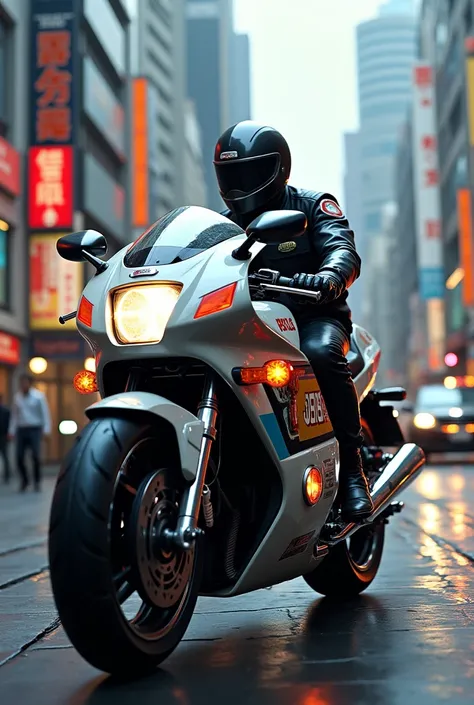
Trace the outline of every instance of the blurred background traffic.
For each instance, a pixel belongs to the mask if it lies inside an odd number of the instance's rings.
[[[106,235],[112,255],[168,210],[187,203],[222,210],[212,164],[213,147],[219,134],[231,124],[251,117],[281,130],[293,148],[293,185],[335,193],[350,219],[363,262],[362,276],[349,294],[355,321],[369,329],[383,348],[379,385],[404,385],[409,391],[409,401],[396,410],[410,436],[422,439],[428,450],[474,448],[474,253],[472,201],[474,185],[474,0],[179,0],[0,0],[0,396],[8,409],[22,372],[28,370],[48,400],[53,425],[44,457],[49,464],[61,460],[84,421],[83,410],[92,400],[75,392],[71,380],[81,368],[94,370],[93,354],[76,332],[74,321],[61,327],[57,316],[75,310],[89,267],[60,260],[54,251],[57,238],[72,230],[93,228]]]

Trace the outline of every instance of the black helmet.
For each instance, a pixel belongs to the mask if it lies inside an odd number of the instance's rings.
[[[251,121],[243,121],[226,130],[215,145],[214,163],[220,194],[229,209],[235,214],[246,214],[264,208],[283,193],[290,174],[291,166],[291,155],[289,147],[283,136],[276,129]]]

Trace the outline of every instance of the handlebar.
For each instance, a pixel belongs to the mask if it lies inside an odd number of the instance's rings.
[[[316,304],[321,298],[321,292],[312,290],[301,289],[291,286],[293,279],[281,276],[277,271],[266,269],[262,269],[257,272],[249,275],[249,284],[251,288],[262,291],[266,291],[278,293],[284,293],[290,295],[303,296],[313,300]]]

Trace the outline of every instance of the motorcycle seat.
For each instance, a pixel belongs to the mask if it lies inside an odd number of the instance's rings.
[[[352,334],[350,341],[350,349],[347,355],[347,360],[352,373],[352,377],[355,378],[361,373],[365,365],[363,357],[353,335]]]

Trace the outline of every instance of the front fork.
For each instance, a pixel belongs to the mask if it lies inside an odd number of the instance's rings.
[[[173,531],[166,528],[165,535],[167,541],[181,549],[190,550],[198,536],[203,533],[198,527],[198,523],[202,497],[212,445],[216,438],[216,425],[218,410],[218,406],[214,379],[209,375],[205,382],[203,395],[198,408],[197,416],[204,424],[203,434],[197,468],[196,476],[193,483],[184,492],[181,502],[176,529]]]

